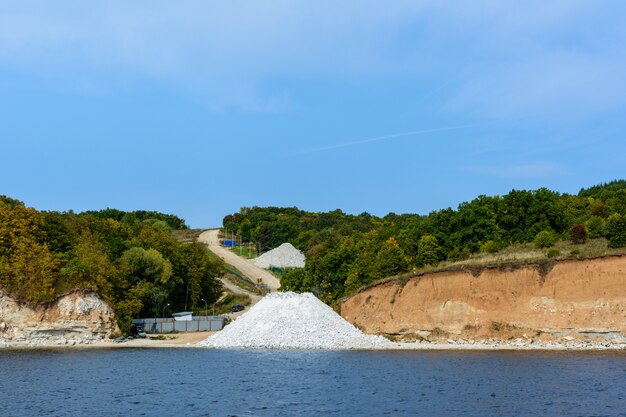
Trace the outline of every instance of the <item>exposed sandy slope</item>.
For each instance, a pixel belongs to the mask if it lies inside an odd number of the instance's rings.
[[[280,286],[280,282],[276,277],[266,270],[255,265],[250,261],[238,256],[220,245],[219,236],[219,229],[213,229],[204,232],[198,237],[198,241],[202,242],[208,245],[209,249],[224,260],[228,264],[232,265],[248,277],[254,280],[261,278],[266,285],[273,291],[277,290]]]
[[[401,282],[388,282],[365,290],[341,302],[341,314],[347,320],[368,333],[395,335],[409,339],[427,338],[433,340],[461,339],[470,340],[519,340],[522,345],[540,341],[547,342],[561,338],[579,340],[602,340],[609,342],[626,340],[626,257],[607,257],[593,260],[570,260],[558,262],[544,278],[536,267],[529,266],[503,272],[497,268],[485,269],[478,277],[467,271],[433,273],[411,278],[403,286]]]

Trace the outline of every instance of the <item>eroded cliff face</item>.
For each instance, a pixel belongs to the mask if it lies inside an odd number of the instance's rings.
[[[540,268],[532,265],[509,270],[485,269],[478,274],[467,271],[441,272],[412,277],[407,281],[388,282],[364,290],[341,302],[341,316],[367,333],[391,335],[406,340],[447,338],[458,339],[505,339],[524,336],[528,338],[546,335],[609,340],[626,340],[626,257],[607,257],[593,260],[569,260],[557,262],[549,272],[543,274]]]
[[[73,292],[60,298],[55,302],[47,306],[39,306],[34,308],[18,303],[0,289],[0,343],[14,343],[32,345],[59,345],[92,343],[107,337],[118,330],[113,309],[94,292]]]

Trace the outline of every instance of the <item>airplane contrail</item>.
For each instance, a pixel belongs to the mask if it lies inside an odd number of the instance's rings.
[[[445,131],[456,130],[478,126],[478,124],[470,124],[468,125],[464,125],[429,129],[405,132],[382,136],[356,141],[337,144],[314,148],[306,149],[295,153],[292,155],[302,155],[323,152],[348,147],[386,140],[401,137],[412,136]]]

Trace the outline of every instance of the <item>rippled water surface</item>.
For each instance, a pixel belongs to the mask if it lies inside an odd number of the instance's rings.
[[[241,351],[181,349],[116,349],[110,350],[56,351],[0,351],[0,416],[341,416],[626,416],[626,354],[595,353],[431,352],[341,352]]]

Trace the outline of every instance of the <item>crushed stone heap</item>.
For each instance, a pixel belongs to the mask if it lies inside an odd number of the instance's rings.
[[[297,294],[292,292],[277,292],[267,296],[245,313],[222,330],[203,341],[199,345],[216,348],[299,349],[381,349],[389,347],[394,344],[381,336],[366,335],[346,321],[329,307],[310,293]]]
[[[305,255],[295,247],[289,243],[284,243],[276,248],[261,255],[253,260],[256,265],[262,268],[268,268],[272,267],[283,268],[305,268]]]

